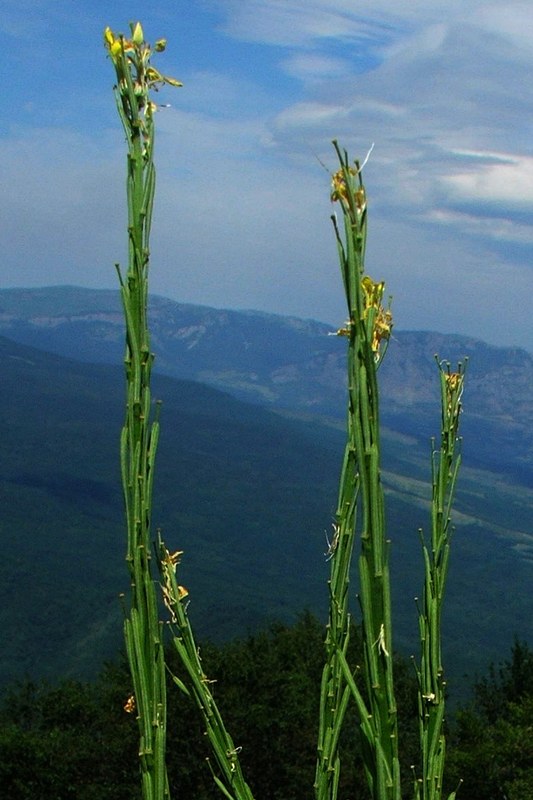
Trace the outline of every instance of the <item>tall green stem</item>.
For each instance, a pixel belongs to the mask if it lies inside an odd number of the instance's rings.
[[[170,553],[160,539],[159,544],[159,562],[161,573],[164,604],[170,614],[170,625],[173,645],[186,672],[185,682],[173,674],[174,683],[188,696],[192,697],[202,717],[205,727],[205,731],[219,774],[208,760],[215,783],[227,800],[254,800],[251,790],[246,782],[241,768],[239,756],[241,746],[235,746],[232,738],[225,725],[210,687],[214,681],[209,680],[203,669],[199,649],[196,643],[187,613],[187,590],[177,583],[177,568],[182,555],[181,551]]]
[[[384,283],[374,283],[365,272],[364,264],[367,224],[366,196],[359,164],[350,165],[347,154],[333,142],[341,167],[333,177],[332,199],[339,202],[344,220],[343,236],[334,215],[333,220],[348,310],[348,322],[336,333],[348,339],[348,435],[341,474],[339,497],[331,546],[330,609],[326,643],[326,662],[322,678],[317,768],[315,786],[317,800],[334,800],[337,795],[340,775],[339,738],[350,694],[354,697],[358,709],[363,740],[365,770],[372,797],[376,800],[399,800],[400,792],[396,708],[393,684],[391,617],[387,542],[385,538],[384,503],[380,472],[379,410],[377,372],[392,325],[391,313],[382,306]],[[359,564],[366,693],[365,699],[346,661],[349,637],[348,586],[356,528],[360,528],[361,548]]]
[[[443,779],[445,756],[444,714],[445,706],[445,684],[441,653],[441,621],[450,550],[451,528],[450,513],[461,459],[458,435],[464,379],[464,365],[459,364],[456,372],[450,372],[450,364],[439,363],[441,394],[441,415],[442,423],[440,448],[436,449],[433,441],[431,454],[432,470],[431,540],[430,548],[422,537],[425,572],[425,581],[422,607],[419,613],[419,624],[421,647],[420,666],[417,670],[419,689],[419,719],[422,774],[420,778],[415,779],[414,791],[415,800],[441,800],[443,789]],[[448,800],[456,798],[453,791]]]
[[[115,35],[109,28],[105,31],[104,40],[116,71],[115,99],[126,137],[127,147],[128,269],[124,278],[117,264],[126,329],[125,367],[127,388],[126,413],[120,441],[121,470],[127,529],[127,561],[131,583],[130,602],[125,614],[124,633],[134,692],[124,708],[137,714],[140,738],[139,751],[143,799],[160,800],[169,796],[165,762],[166,742],[166,707],[165,666],[161,624],[158,617],[157,597],[151,567],[151,518],[154,469],[159,427],[157,418],[153,419],[150,384],[153,358],[150,348],[147,314],[150,231],[155,187],[153,114],[156,107],[149,95],[150,88],[159,83],[178,83],[159,74],[150,64],[151,49],[144,41],[141,24],[131,24],[131,39]],[[165,49],[163,40],[156,44],[156,50]]]

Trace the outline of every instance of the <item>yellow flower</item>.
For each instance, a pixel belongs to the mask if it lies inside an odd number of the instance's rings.
[[[346,171],[340,168],[332,177],[331,200],[334,202],[339,201],[350,204],[349,196],[349,192],[346,180]],[[351,193],[352,193],[357,211],[362,212],[366,205],[366,198],[365,191],[363,186],[359,186],[356,190],[352,187]],[[356,168],[351,167],[347,169],[349,175],[355,177],[360,173]]]
[[[450,373],[445,375],[445,377],[449,391],[452,392],[456,391],[462,381],[463,377],[461,373],[453,372],[455,373]]]
[[[375,283],[369,276],[365,276],[362,280],[361,283],[364,295],[365,312],[370,308],[379,309],[385,285],[384,282]]]
[[[460,372],[449,372],[444,375],[445,379],[447,408],[448,414],[453,415],[456,419],[461,410],[461,401],[464,385],[464,373]]]
[[[184,551],[176,551],[172,554],[165,546],[164,551],[164,555],[162,559],[163,564],[169,566],[173,571],[175,573],[177,565],[180,561]]]
[[[132,41],[124,39],[124,36],[116,36],[110,28],[106,27],[104,34],[104,45],[107,47],[112,58],[115,62],[118,55],[122,52],[129,54],[134,53],[134,45]]]
[[[105,28],[104,33],[104,43],[105,43],[107,47],[111,47],[115,41],[115,37],[112,31],[109,26]]]
[[[392,314],[389,310],[385,310],[380,306],[374,324],[371,346],[377,360],[379,360],[379,352],[382,340],[388,341],[391,335],[392,323]]]
[[[119,86],[123,95],[127,92],[127,84],[124,80],[124,65],[120,55],[127,56],[127,68],[133,71],[132,77],[134,81],[135,93],[138,98],[147,95],[150,88],[157,90],[161,85],[168,84],[175,87],[182,87],[182,83],[176,79],[162,74],[149,63],[153,50],[144,40],[144,34],[141,22],[130,25],[132,39],[125,39],[121,34],[117,36],[108,26],[104,31],[104,43],[114,63],[119,79]],[[154,48],[155,52],[162,52],[166,46],[166,39],[159,39],[156,43]],[[155,111],[155,106],[151,105],[150,112]],[[143,107],[147,104],[143,102]]]
[[[344,169],[339,169],[332,177],[331,200],[334,202],[340,200],[347,200],[348,195]],[[358,173],[353,168],[349,168],[349,173],[354,176]]]
[[[124,706],[124,710],[128,713],[132,713],[135,711],[136,707],[136,703],[134,695],[132,695],[134,694],[130,695],[126,702]]]
[[[362,279],[361,284],[363,292],[363,297],[364,307],[363,314],[365,319],[367,319],[371,310],[377,312],[373,317],[373,322],[371,346],[377,360],[379,360],[379,352],[382,340],[388,341],[390,337],[392,328],[392,312],[388,309],[384,309],[381,301],[383,296],[385,285],[383,281],[375,283],[368,275]]]

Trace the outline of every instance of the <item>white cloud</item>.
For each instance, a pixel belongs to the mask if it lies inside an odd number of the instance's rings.
[[[239,39],[283,46],[301,46],[317,40],[326,39],[347,40],[370,39],[375,36],[375,22],[367,21],[367,17],[358,8],[356,13],[352,2],[328,2],[328,0],[308,0],[304,6],[297,0],[254,0],[244,3],[239,0],[222,0],[218,4],[226,15],[222,28],[230,35]]]
[[[292,14],[291,35],[305,58],[335,52],[335,44],[329,52],[325,45],[333,25],[351,15],[341,38],[367,37],[370,28],[377,33],[373,45],[380,58],[365,73],[347,78],[325,73],[306,83],[304,97],[284,109],[271,124],[271,144],[295,163],[302,163],[312,150],[331,168],[333,157],[327,142],[336,137],[356,157],[362,158],[373,141],[376,146],[365,172],[371,205],[369,271],[387,279],[390,256],[401,271],[401,290],[394,289],[394,267],[388,284],[395,295],[400,327],[410,318],[416,327],[455,327],[494,340],[503,335],[509,343],[517,332],[494,323],[495,288],[504,278],[508,291],[497,314],[500,320],[520,309],[526,314],[525,299],[533,290],[532,252],[533,229],[522,216],[533,200],[532,108],[523,88],[533,81],[533,58],[522,48],[516,53],[521,28],[533,31],[533,7],[529,4],[503,4],[425,3],[422,10],[416,4],[372,3],[317,2],[309,4],[310,19],[298,19],[296,3],[250,3],[244,11],[233,4],[227,30],[238,36],[258,38],[265,29],[265,40],[274,43],[283,14]],[[390,23],[392,32],[378,32],[383,21]],[[323,15],[330,15],[328,23],[319,31]]]
[[[276,127],[279,131],[299,129],[303,127],[309,127],[313,129],[326,123],[335,123],[350,112],[350,108],[346,108],[339,104],[318,102],[308,101],[310,102],[300,102],[286,109],[277,116],[276,121]]]
[[[476,23],[482,28],[500,38],[506,38],[514,48],[522,48],[530,61],[531,58],[531,49],[533,45],[532,8],[530,1],[526,2],[512,2],[488,4],[477,8],[475,14]],[[521,55],[515,52],[516,57]]]
[[[410,328],[459,332],[500,345],[518,345],[533,350],[529,310],[532,281],[530,266],[512,258],[504,259],[491,251],[489,244],[483,239],[474,247],[464,238],[443,227],[419,226],[373,216],[370,221],[367,266],[373,279],[386,279],[386,291],[391,293],[394,322],[399,330]]]
[[[445,209],[434,208],[427,213],[424,218],[429,222],[445,225],[454,231],[481,238],[494,240],[500,243],[504,241],[519,244],[533,246],[533,226],[500,217],[486,217]]]
[[[212,4],[217,6],[224,15],[223,30],[234,38],[282,46],[307,46],[322,40],[361,42],[374,45],[378,50],[432,24],[473,15],[486,4],[486,0],[470,0],[466,10],[463,0],[413,0],[401,4],[394,0],[360,0],[356,3],[351,0],[309,0],[304,4],[299,0],[247,0],[246,4],[240,0],[218,0]]]
[[[401,4],[393,0],[246,0],[205,0],[201,5],[218,11],[227,36],[254,44],[225,43],[226,69],[202,69],[201,37],[196,40],[197,70],[186,75],[177,62],[175,71],[187,86],[168,100],[174,107],[158,114],[157,156],[158,182],[153,237],[152,290],[185,301],[317,317],[339,325],[345,314],[330,223],[329,180],[319,160],[331,171],[336,167],[330,140],[335,137],[354,157],[363,158],[373,141],[376,145],[365,171],[370,207],[368,270],[393,293],[396,325],[462,331],[496,341],[503,336],[509,344],[517,332],[502,320],[516,312],[527,318],[527,300],[533,289],[533,236],[526,216],[533,198],[533,111],[526,88],[533,82],[533,52],[527,41],[533,26],[531,4],[422,0]],[[88,85],[82,83],[75,111],[57,75],[67,120],[84,119],[77,135],[60,128],[38,128],[44,111],[63,113],[54,93],[36,104],[33,135],[18,130],[6,132],[0,157],[5,189],[0,199],[5,273],[11,284],[63,282],[115,286],[113,264],[124,252],[124,150],[120,128],[111,108],[103,126],[113,117],[113,135],[101,133],[102,108],[87,100]],[[176,20],[175,4],[162,0],[158,13]],[[507,289],[495,316],[494,302],[502,281]],[[230,65],[231,47],[239,51]]]
[[[345,76],[349,75],[352,69],[351,63],[346,59],[342,59],[316,53],[300,53],[290,57],[282,62],[282,66],[287,73],[304,81],[314,80],[318,80],[322,81],[326,78]]]
[[[264,124],[259,120],[229,122],[174,109],[160,118],[159,159],[166,167],[159,172],[157,211],[152,252],[157,269],[153,273],[153,289],[190,302],[202,302],[209,305],[259,309],[303,316],[323,315],[337,317],[340,294],[323,303],[328,294],[329,261],[336,276],[334,251],[329,224],[328,180],[319,167],[314,173],[278,158],[276,154],[266,158],[263,144]],[[181,152],[188,154],[179,168],[169,170],[176,139]]]
[[[374,140],[376,148],[367,172],[378,203],[399,215],[427,216],[428,207],[438,209],[431,219],[449,222],[454,217],[444,212],[455,209],[458,202],[490,203],[501,207],[500,218],[504,219],[509,208],[529,205],[533,192],[530,132],[533,119],[532,108],[524,108],[522,93],[509,92],[510,75],[519,76],[519,85],[526,85],[533,76],[529,67],[512,63],[512,48],[506,45],[494,55],[492,40],[470,25],[434,24],[410,38],[410,46],[390,50],[385,61],[365,74],[350,81],[324,79],[322,86],[309,92],[306,99],[287,108],[277,116],[273,128],[273,140],[286,150],[299,148],[302,139],[324,159],[328,156],[323,144],[336,137],[360,158]],[[513,220],[508,219],[506,228],[511,239],[524,240],[524,225],[519,222],[516,237],[511,232]]]
[[[184,83],[184,87],[177,96],[167,92],[166,97],[173,109],[184,109],[212,117],[224,118],[230,122],[240,118],[248,119],[257,115],[260,108],[263,119],[276,108],[277,99],[256,84],[252,76],[241,75],[237,77],[212,70],[197,70],[180,76]],[[160,122],[164,121],[160,116]]]
[[[531,207],[533,203],[533,156],[515,156],[507,155],[502,157],[500,163],[490,163],[443,178],[443,180],[451,186],[456,197],[472,201],[477,201],[482,204],[501,205],[508,207]],[[483,157],[480,152],[477,157]]]

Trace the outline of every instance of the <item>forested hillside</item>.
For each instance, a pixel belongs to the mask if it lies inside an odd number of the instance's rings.
[[[127,800],[140,797],[136,760],[137,732],[134,717],[123,709],[132,688],[126,661],[115,660],[102,669],[94,683],[63,680],[54,686],[26,681],[11,689],[0,703],[0,784],[8,800],[33,800],[37,797],[58,800]],[[323,626],[307,613],[293,626],[275,625],[250,636],[220,645],[206,644],[200,650],[207,675],[216,676],[215,696],[241,750],[241,758],[256,796],[273,800],[307,800],[314,777],[318,694],[323,657]],[[462,780],[461,796],[470,800],[525,800],[533,795],[533,753],[529,728],[533,709],[533,653],[519,641],[484,677],[479,677],[465,705],[449,718],[447,790],[454,790]],[[208,751],[201,723],[192,702],[170,684],[169,777],[174,794],[199,800],[215,800],[220,797],[206,760]],[[396,659],[395,667],[403,749],[401,756],[405,796],[410,796],[412,781],[411,765],[416,762],[418,727],[414,670],[408,660]],[[367,800],[355,714],[351,707],[343,737],[343,773],[341,791],[357,785],[359,800]],[[352,631],[354,660],[360,659],[358,636]]]
[[[1,620],[5,640],[0,657],[1,682],[24,676],[94,675],[104,658],[112,656],[123,641],[119,593],[127,588],[118,468],[118,435],[122,420],[122,367],[82,363],[19,345],[4,338],[0,343],[3,364],[4,411],[0,441],[1,532],[3,551],[0,580]],[[163,399],[154,524],[161,527],[170,547],[185,550],[182,579],[190,593],[190,611],[201,638],[230,639],[275,619],[290,621],[306,608],[322,616],[326,605],[326,558],[344,437],[343,422],[324,424],[315,419],[288,419],[202,385],[159,376],[154,386],[156,397]],[[459,489],[444,639],[447,668],[458,681],[449,691],[457,692],[463,675],[481,671],[510,647],[515,633],[530,641],[533,612],[531,593],[531,491],[503,473],[471,468],[466,457]],[[395,599],[395,645],[408,656],[416,646],[416,611],[413,599],[421,590],[421,558],[417,528],[428,526],[429,448],[427,439],[389,429],[384,430],[384,470]],[[434,414],[432,432],[438,434],[439,419]]]

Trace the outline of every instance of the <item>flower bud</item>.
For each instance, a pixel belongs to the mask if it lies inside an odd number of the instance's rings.
[[[132,24],[132,39],[135,45],[139,46],[143,43],[144,39],[144,35],[142,27],[140,22],[136,22],[134,26]]]

